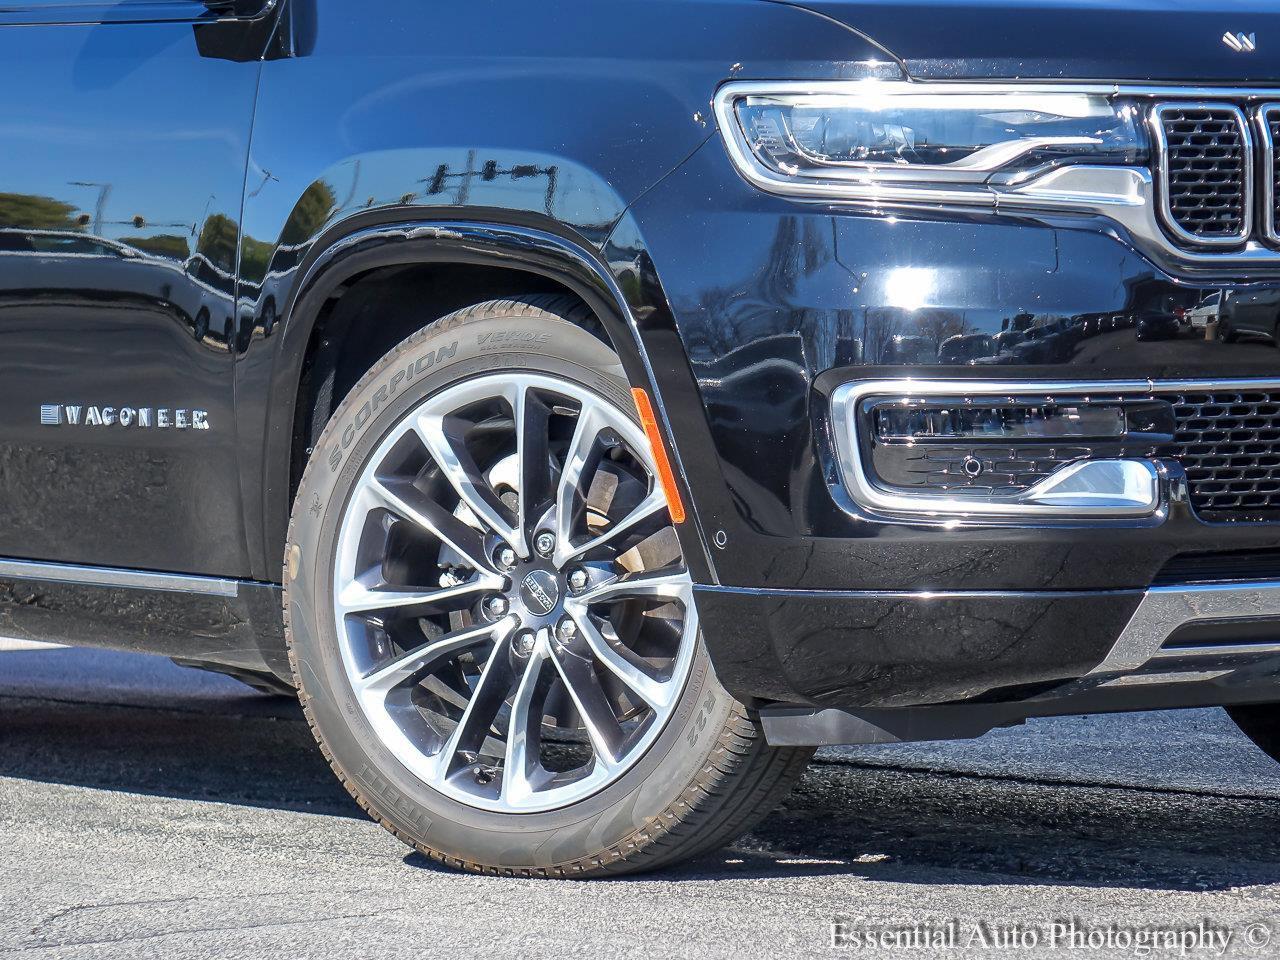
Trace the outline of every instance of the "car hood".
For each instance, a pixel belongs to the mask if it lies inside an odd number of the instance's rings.
[[[855,0],[797,0],[797,4],[832,18],[871,39],[904,64],[910,75],[922,79],[1007,78],[1066,79],[1273,85],[1280,82],[1280,3],[1275,0],[970,0],[883,0],[877,4]],[[1224,34],[1255,36],[1257,49],[1238,50],[1224,40]]]

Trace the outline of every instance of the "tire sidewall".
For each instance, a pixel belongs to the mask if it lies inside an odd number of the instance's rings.
[[[315,447],[296,498],[285,562],[286,605],[295,671],[319,735],[339,772],[371,807],[409,841],[439,855],[467,863],[497,867],[544,867],[599,856],[618,845],[634,844],[636,833],[652,826],[682,795],[706,762],[734,705],[714,677],[701,640],[683,694],[664,728],[647,752],[612,785],[568,807],[540,813],[500,814],[472,807],[438,792],[417,779],[378,739],[356,700],[339,651],[333,614],[332,567],[337,534],[346,505],[369,455],[393,427],[423,399],[452,384],[489,373],[527,371],[568,378],[608,398],[635,420],[629,389],[615,355],[589,333],[548,315],[470,319],[417,334],[394,349],[354,388],[335,413]]]

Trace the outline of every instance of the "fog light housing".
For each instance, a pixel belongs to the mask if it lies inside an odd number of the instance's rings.
[[[1144,381],[1101,384],[973,383],[953,381],[889,381],[844,385],[833,393],[833,425],[845,486],[855,503],[868,511],[895,516],[1049,518],[1148,517],[1160,507],[1159,476],[1152,461],[1157,445],[1171,441],[1175,422],[1171,405],[1149,395],[1150,384]]]

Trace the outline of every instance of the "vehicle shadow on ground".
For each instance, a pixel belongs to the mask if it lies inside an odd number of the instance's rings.
[[[669,881],[843,874],[903,883],[1082,885],[1171,890],[1212,890],[1280,882],[1280,800],[1178,791],[1054,784],[993,777],[897,770],[878,765],[826,761],[815,763],[788,802],[733,847],[655,875]],[[103,789],[349,817],[364,817],[325,764],[300,714],[280,705],[265,717],[251,697],[244,712],[198,713],[0,697],[0,776]],[[437,869],[431,859],[412,853],[405,862],[424,869]]]

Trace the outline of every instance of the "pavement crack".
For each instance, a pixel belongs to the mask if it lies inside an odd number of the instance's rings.
[[[97,946],[145,942],[176,936],[283,928],[348,920],[363,920],[402,913],[407,908],[395,907],[368,911],[276,921],[266,921],[257,923],[183,927],[125,936],[39,942],[25,944],[12,950],[0,950],[0,956],[15,955],[28,952],[63,949],[68,947]],[[76,905],[59,911],[37,925],[32,934],[52,922],[78,912],[115,906],[143,906],[167,903],[200,902],[206,899],[197,896],[159,900]],[[254,894],[254,899],[262,895]]]

